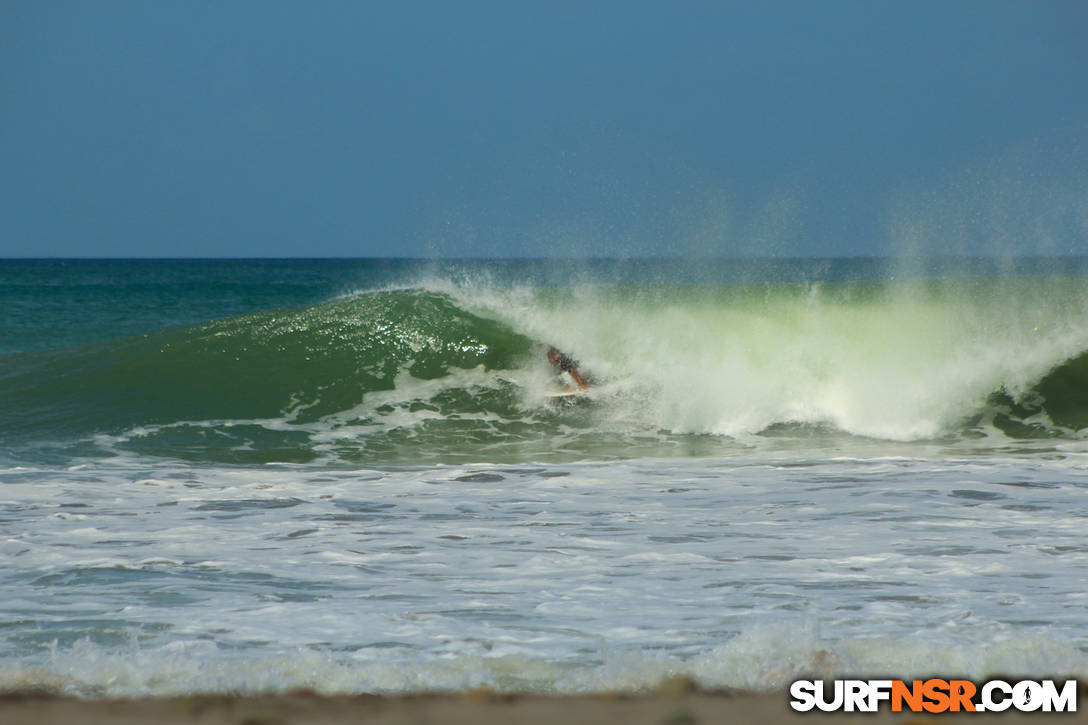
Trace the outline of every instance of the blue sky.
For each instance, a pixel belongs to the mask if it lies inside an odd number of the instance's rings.
[[[1088,253],[1088,4],[1081,2],[808,0],[757,2],[246,2],[8,2],[0,6],[0,256],[819,256],[945,253],[1005,255]]]

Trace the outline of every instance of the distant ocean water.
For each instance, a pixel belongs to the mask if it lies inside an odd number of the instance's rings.
[[[312,688],[325,692],[397,692],[478,687],[540,692],[637,689],[678,673],[707,685],[773,689],[803,675],[1088,675],[1088,258],[1009,260],[520,261],[300,260],[0,260],[0,690],[32,688],[96,696]],[[544,357],[547,344],[577,357],[592,389],[585,396],[551,398],[563,385]]]

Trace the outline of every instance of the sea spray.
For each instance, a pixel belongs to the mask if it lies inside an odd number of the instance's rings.
[[[618,287],[587,286],[564,290],[543,290],[527,301],[523,290],[497,304],[491,291],[479,298],[471,289],[460,298],[462,305],[478,305],[532,337],[551,339],[577,353],[602,379],[627,385],[634,393],[612,410],[616,417],[641,419],[645,426],[675,432],[737,436],[752,435],[779,424],[825,425],[855,435],[894,440],[918,440],[959,433],[964,423],[985,410],[994,392],[1025,400],[1049,372],[1088,347],[1087,289],[1079,278],[1025,279],[972,279],[937,282],[777,285],[708,288],[684,286]]]

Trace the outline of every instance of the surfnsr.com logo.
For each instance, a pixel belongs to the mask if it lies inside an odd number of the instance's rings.
[[[933,678],[926,680],[837,680],[826,682],[819,680],[797,680],[790,687],[790,705],[795,711],[806,712],[815,709],[823,711],[875,712],[886,702],[893,713],[903,711],[932,713],[953,712],[1001,712],[1011,708],[1023,712],[1077,712],[1077,680],[1067,680],[1059,686],[1054,680],[1008,682],[1001,680],[991,680],[979,686],[969,680],[948,680]]]

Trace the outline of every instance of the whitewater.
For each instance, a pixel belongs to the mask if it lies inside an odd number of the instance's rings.
[[[780,688],[803,676],[1088,676],[1088,436],[1088,259],[1015,260],[545,261],[248,260],[220,261],[0,261],[0,299],[8,312],[0,330],[0,690],[34,689],[91,696],[312,689],[328,693],[409,692],[487,687],[516,692],[634,691],[681,673],[708,687]],[[564,384],[544,356],[552,344],[576,357],[591,389],[583,396],[551,398]]]

